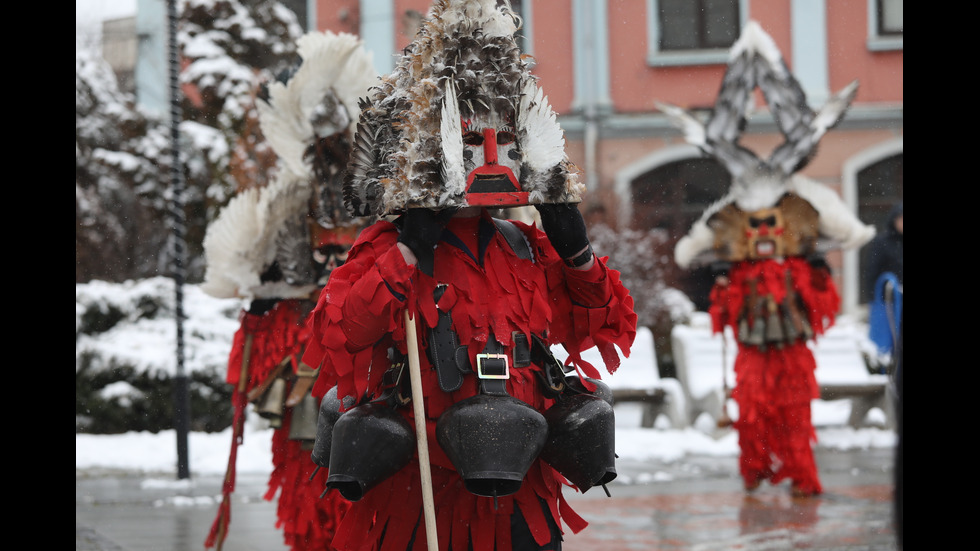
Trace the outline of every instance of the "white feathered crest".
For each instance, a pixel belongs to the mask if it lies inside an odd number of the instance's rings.
[[[307,296],[317,287],[309,225],[311,214],[327,229],[351,221],[342,204],[342,181],[318,180],[310,160],[332,166],[332,172],[341,173],[346,165],[359,109],[358,100],[377,80],[370,55],[353,34],[309,33],[298,39],[298,51],[302,61],[286,82],[274,82],[268,88],[268,101],[258,101],[257,108],[263,133],[279,157],[278,174],[266,188],[243,190],[230,201],[208,228],[204,243],[207,266],[202,289],[210,295],[223,298],[295,298]],[[319,142],[326,139],[344,146],[333,148],[331,157],[312,159],[312,155],[320,155]],[[345,220],[330,220],[324,225],[321,211],[342,212]],[[263,282],[263,276],[276,263],[279,277]],[[336,208],[323,204],[325,197],[336,197]]]
[[[364,49],[360,40],[352,34],[326,31],[305,34],[298,41],[297,51],[303,61],[287,82],[272,82],[268,88],[268,101],[259,101],[257,105],[263,133],[283,163],[297,175],[309,175],[312,171],[304,155],[315,136],[324,137],[347,130],[353,135],[359,110],[358,101],[377,81],[371,54]]]
[[[521,54],[514,37],[520,20],[507,5],[498,6],[496,0],[436,0],[412,44],[408,47],[392,73],[384,77],[362,106],[353,155],[344,189],[344,201],[350,213],[356,216],[395,214],[414,207],[439,208],[467,206],[465,172],[459,122],[447,119],[494,113],[513,117],[522,154],[521,184],[532,203],[579,202],[585,188],[566,155],[564,137],[556,117],[531,72],[532,59]]]
[[[819,213],[821,235],[847,248],[859,246],[873,238],[875,228],[862,224],[833,190],[797,174],[815,155],[819,139],[841,120],[856,95],[858,83],[854,81],[832,96],[817,113],[809,107],[804,90],[789,70],[773,40],[755,21],[749,21],[740,38],[731,48],[729,62],[715,106],[704,124],[693,114],[679,107],[661,103],[656,104],[683,133],[686,140],[719,161],[732,175],[732,186],[728,194],[706,210],[687,235],[679,241],[675,250],[675,261],[682,267],[689,267],[697,256],[713,246],[714,234],[707,221],[727,205],[733,203],[746,212],[772,207],[787,193],[794,193],[810,203]],[[785,140],[765,161],[739,143],[757,85],[761,90],[773,117]]]
[[[257,209],[260,190],[253,188],[240,192],[228,202],[219,215],[208,227],[203,243],[207,264],[205,277],[201,288],[205,293],[218,298],[231,298],[245,296],[239,291],[256,287],[260,284],[259,272],[254,268],[263,264],[254,247],[262,232],[258,222]]]

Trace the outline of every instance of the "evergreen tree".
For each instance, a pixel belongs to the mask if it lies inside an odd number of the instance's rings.
[[[201,282],[204,273],[203,240],[207,225],[239,189],[266,185],[274,176],[275,157],[261,135],[254,103],[262,85],[295,61],[295,41],[302,33],[295,14],[275,0],[187,0],[181,2],[177,39],[183,66],[180,76],[182,94],[181,151],[185,193],[183,198],[188,282]],[[76,283],[99,279],[118,282],[170,273],[172,224],[170,121],[142,112],[132,95],[120,91],[110,67],[94,49],[76,44]]]

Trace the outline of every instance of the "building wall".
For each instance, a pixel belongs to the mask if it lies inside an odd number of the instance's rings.
[[[670,161],[699,155],[657,109],[654,102],[664,102],[690,109],[711,109],[726,69],[725,60],[711,64],[656,66],[649,62],[648,12],[657,0],[525,0],[532,54],[536,61],[535,72],[565,131],[568,156],[581,169],[589,189],[585,204],[590,222],[601,221],[613,226],[629,225],[629,179]],[[860,83],[856,99],[842,122],[822,138],[817,155],[801,173],[833,188],[856,213],[855,174],[878,151],[901,152],[903,133],[903,49],[870,48],[868,12],[875,0],[746,0],[740,17],[757,21],[774,41],[815,108],[855,79]],[[351,30],[340,23],[340,9],[355,14],[365,9],[388,14],[393,41],[366,37],[367,44],[381,44],[387,51],[374,53],[395,58],[413,37],[402,22],[409,9],[425,14],[431,5],[431,0],[317,0],[319,29]],[[784,140],[769,116],[762,95],[756,91],[758,112],[752,116],[740,142],[763,157]],[[854,256],[835,252],[828,257],[844,297],[845,310],[855,310],[857,267]],[[805,61],[805,67],[793,67],[796,59]]]

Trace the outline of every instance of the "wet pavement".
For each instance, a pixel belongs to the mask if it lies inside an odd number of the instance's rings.
[[[898,551],[894,518],[894,449],[887,448],[843,451],[817,449],[817,461],[825,494],[811,498],[791,498],[788,482],[775,486],[764,486],[747,495],[737,474],[737,458],[689,456],[671,463],[617,461],[618,478],[608,485],[609,498],[600,486],[582,494],[567,492],[571,504],[591,525],[579,534],[567,533],[562,551],[754,551],[759,550]],[[221,476],[204,476],[183,481],[125,473],[76,471],[76,551],[179,551],[202,550],[220,500]],[[267,475],[240,473],[233,498],[231,527],[223,549],[227,551],[278,551],[286,549],[275,525],[275,503],[263,500]]]

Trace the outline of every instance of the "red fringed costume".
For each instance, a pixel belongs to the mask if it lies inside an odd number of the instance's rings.
[[[832,325],[840,304],[838,292],[826,267],[813,267],[804,258],[790,257],[780,261],[771,259],[734,262],[729,273],[730,285],[716,285],[712,288],[710,313],[714,332],[719,333],[728,325],[737,335],[755,329],[766,342],[756,345],[739,341],[735,367],[736,382],[732,396],[738,406],[738,419],[733,423],[739,434],[740,470],[748,488],[753,488],[766,479],[775,485],[786,478],[793,482],[794,491],[809,495],[822,493],[822,489],[812,451],[816,436],[811,420],[811,400],[819,398],[819,387],[814,375],[816,365],[813,354],[806,342],[806,327],[812,328],[810,335],[816,336]],[[799,300],[792,308],[807,318],[801,321],[799,336],[779,342],[768,340],[756,324],[766,325],[770,319],[770,304],[777,305],[780,312],[787,312],[782,305],[797,301],[793,296],[787,297],[787,285]],[[780,313],[775,323],[783,324],[787,319]],[[753,306],[753,297],[760,297]]]
[[[436,326],[439,310],[451,312],[459,344],[467,346],[471,366],[492,333],[512,356],[514,331],[546,337],[547,344],[563,343],[580,365],[583,377],[600,378],[597,368],[579,360],[581,351],[597,345],[611,374],[618,366],[617,345],[627,356],[637,328],[632,300],[617,273],[599,259],[589,271],[566,268],[544,233],[534,227],[515,221],[530,245],[533,260],[520,259],[496,229],[485,209],[481,217],[452,219],[446,228],[454,238],[444,238],[434,252],[434,278],[406,263],[396,246],[398,231],[393,223],[379,222],[362,232],[345,265],[334,271],[309,321],[316,337],[307,348],[303,363],[322,367],[314,387],[314,396],[322,396],[336,384],[340,396],[375,398],[381,394],[389,345],[406,352],[403,310],[409,307],[419,325],[421,372],[440,549],[466,550],[469,541],[474,551],[511,551],[511,513],[519,507],[539,546],[550,540],[549,516],[577,533],[587,525],[562,496],[562,485],[572,485],[540,458],[533,463],[517,493],[495,499],[470,493],[435,437],[436,422],[449,406],[478,392],[476,375],[465,375],[462,387],[452,393],[441,390],[426,351],[425,329]],[[342,521],[332,545],[343,551],[406,551],[414,537],[414,551],[427,549],[417,452],[411,463],[355,501]],[[543,413],[554,401],[544,397],[537,363],[526,367],[511,367],[507,393]],[[415,427],[411,405],[397,410]],[[438,283],[448,285],[437,304],[432,296]]]
[[[327,550],[339,520],[349,506],[349,502],[336,492],[320,498],[328,473],[322,468],[311,481],[316,465],[311,459],[311,442],[289,438],[293,408],[284,405],[281,424],[272,434],[272,470],[264,499],[271,501],[279,495],[276,527],[283,530],[283,542],[293,550]],[[296,383],[300,357],[312,334],[306,324],[306,317],[313,306],[312,301],[304,299],[287,299],[276,302],[272,308],[261,314],[242,311],[240,328],[235,333],[228,365],[227,382],[237,388],[233,398],[235,409],[234,427],[243,424],[250,393],[258,400],[257,392],[268,387],[273,377],[282,377],[288,381],[283,398],[290,393]],[[213,547],[230,523],[230,504],[226,499],[234,491],[236,447],[242,443],[240,429],[233,443],[228,472],[223,490],[226,498],[204,546]],[[243,367],[247,371],[245,385],[240,385]]]

